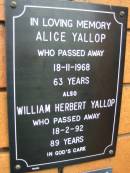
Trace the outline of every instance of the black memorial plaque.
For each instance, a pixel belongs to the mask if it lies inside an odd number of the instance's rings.
[[[10,1],[6,0],[6,12],[7,42],[8,86],[9,125],[10,137],[11,167],[12,172],[24,172],[28,171],[54,167],[61,167],[65,165],[109,157],[113,156],[115,152],[119,118],[122,88],[122,83],[124,63],[127,17],[127,8],[83,3],[78,3],[63,1],[17,0],[16,5],[10,6]]]

